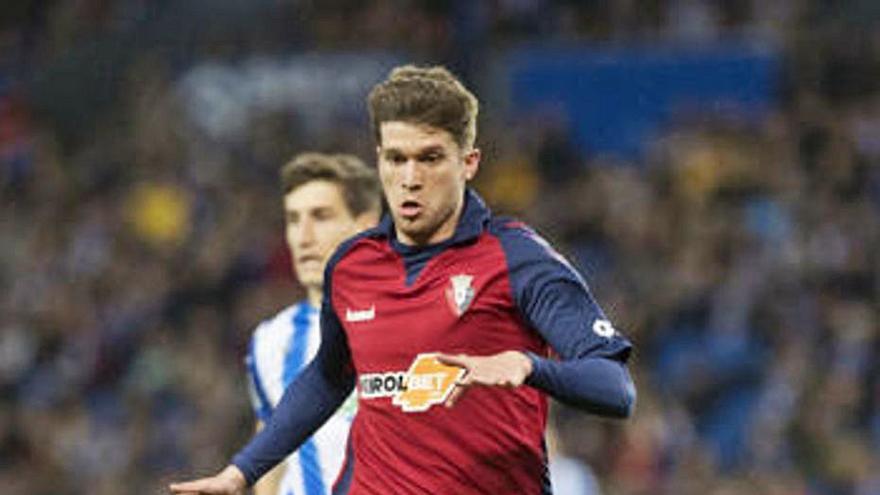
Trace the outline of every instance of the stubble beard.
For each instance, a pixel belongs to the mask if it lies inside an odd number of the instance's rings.
[[[413,221],[402,219],[396,219],[398,228],[411,239],[418,244],[427,244],[433,235],[446,224],[456,211],[454,203],[444,210],[438,212],[432,217],[424,215],[418,217]]]

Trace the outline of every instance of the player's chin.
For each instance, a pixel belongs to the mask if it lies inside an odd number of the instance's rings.
[[[306,287],[316,285],[321,285],[323,274],[323,270],[316,267],[310,267],[302,267],[297,270],[297,278],[302,285]]]

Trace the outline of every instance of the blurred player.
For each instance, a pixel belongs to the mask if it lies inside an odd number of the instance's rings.
[[[232,464],[214,477],[170,486],[174,493],[239,494],[305,440],[358,387],[358,412],[350,434],[346,463],[332,492],[339,494],[550,494],[544,434],[547,418],[547,395],[588,412],[616,418],[630,415],[636,393],[625,364],[632,345],[617,332],[592,297],[584,281],[552,247],[522,223],[495,217],[467,184],[479,170],[480,152],[475,148],[477,99],[444,68],[397,68],[371,91],[368,101],[377,144],[379,174],[389,211],[378,226],[342,244],[328,263],[321,314],[322,345],[309,367],[291,384],[267,427],[233,458]]]
[[[327,260],[342,240],[376,224],[380,208],[379,184],[373,171],[354,156],[305,153],[297,156],[281,168],[287,243],[292,257],[294,272],[306,291],[307,298],[283,310],[257,327],[250,345],[247,362],[252,401],[258,420],[258,429],[269,420],[286,387],[312,359],[320,343],[319,312],[322,297],[323,273]],[[340,409],[283,464],[264,477],[253,487],[256,495],[322,495],[327,494],[343,463],[346,443],[357,402],[353,394]]]

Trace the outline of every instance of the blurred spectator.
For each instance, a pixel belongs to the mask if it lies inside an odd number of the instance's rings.
[[[477,186],[497,209],[521,216],[565,246],[614,320],[638,344],[634,364],[640,396],[635,418],[625,425],[600,422],[560,409],[555,416],[562,472],[585,493],[664,494],[868,495],[880,492],[880,132],[880,42],[876,2],[754,1],[571,2],[567,1],[406,2],[401,0],[302,2],[296,0],[186,3],[121,0],[69,2],[34,0],[17,4],[0,24],[0,387],[0,484],[5,494],[121,493],[158,493],[171,473],[214,469],[251,433],[239,367],[248,330],[265,314],[297,298],[280,236],[275,169],[298,148],[347,149],[369,158],[374,152],[364,123],[360,99],[371,76],[388,68],[387,50],[463,68],[467,77],[494,90],[497,83],[477,56],[525,41],[700,42],[736,37],[780,45],[787,63],[783,103],[752,125],[682,114],[645,146],[650,151],[635,165],[580,149],[571,139],[571,123],[548,114],[510,123],[490,114],[481,133],[487,157]],[[319,67],[307,53],[344,50]]]

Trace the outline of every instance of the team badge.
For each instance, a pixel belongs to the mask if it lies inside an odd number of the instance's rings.
[[[446,297],[450,307],[456,315],[460,317],[469,307],[474,298],[475,292],[471,284],[474,276],[465,274],[461,274],[450,277],[451,286],[446,289]]]

